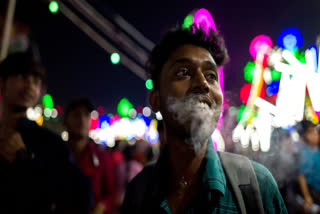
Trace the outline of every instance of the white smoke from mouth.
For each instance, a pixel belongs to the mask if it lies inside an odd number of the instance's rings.
[[[168,107],[168,111],[173,114],[173,119],[177,121],[181,125],[186,126],[188,132],[190,137],[185,140],[185,143],[193,147],[193,150],[197,153],[199,152],[203,144],[205,144],[213,132],[217,124],[221,111],[221,106],[217,106],[214,100],[210,107],[206,104],[201,101],[204,95],[198,94],[193,94],[183,98],[168,97],[167,102]]]

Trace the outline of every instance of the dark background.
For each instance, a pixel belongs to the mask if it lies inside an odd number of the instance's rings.
[[[243,69],[246,63],[252,60],[248,50],[251,40],[259,34],[269,35],[275,43],[280,32],[288,27],[295,27],[299,29],[304,39],[302,50],[304,50],[316,42],[317,37],[320,33],[320,0],[268,0],[262,1],[220,0],[150,1],[92,0],[87,1],[109,19],[111,13],[116,12],[133,25],[148,38],[155,43],[159,42],[162,35],[170,28],[182,23],[185,16],[195,8],[206,8],[211,12],[218,28],[225,39],[231,60],[225,67],[224,74],[226,95],[233,105],[239,105],[239,91],[245,82],[243,75]],[[116,65],[111,64],[108,53],[104,51],[60,13],[51,14],[48,9],[48,4],[42,1],[30,0],[18,0],[15,18],[27,24],[31,27],[32,37],[38,45],[42,60],[48,71],[47,90],[52,96],[55,106],[59,104],[65,106],[71,98],[81,96],[90,97],[94,104],[103,106],[106,113],[116,113],[116,107],[121,98],[126,97],[132,102],[134,107],[147,105],[147,92],[144,81],[120,64]],[[1,0],[2,16],[6,3]]]

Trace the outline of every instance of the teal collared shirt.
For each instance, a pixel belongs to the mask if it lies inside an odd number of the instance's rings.
[[[215,214],[218,213],[240,213],[236,203],[236,199],[232,193],[230,185],[227,180],[221,164],[220,159],[211,142],[208,145],[206,155],[201,167],[202,173],[202,181],[198,192],[187,207],[184,213],[188,214],[201,213]],[[123,206],[122,213],[158,213],[171,214],[166,195],[165,189],[166,185],[165,181],[169,171],[167,151],[164,152],[155,165],[147,167],[142,173],[138,175],[128,187],[127,192]],[[287,213],[285,206],[276,184],[270,172],[265,167],[255,162],[251,162],[255,171],[259,185],[260,191],[265,213]]]

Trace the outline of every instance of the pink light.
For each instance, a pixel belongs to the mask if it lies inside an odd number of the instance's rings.
[[[203,29],[206,33],[208,36],[210,29],[212,29],[216,32],[217,31],[215,23],[209,11],[203,8],[201,9],[200,9],[195,13],[193,23],[194,24],[199,28]]]
[[[225,96],[224,95],[224,84],[223,69],[224,68],[220,67],[218,69],[219,80],[219,84],[222,92],[223,100],[224,100]],[[218,130],[222,125],[223,121],[223,111],[219,119],[217,126]],[[222,106],[222,112],[224,109],[224,101],[223,101]]]
[[[270,37],[265,35],[260,35],[256,37],[252,40],[252,41],[250,45],[249,51],[251,55],[254,59],[256,59],[257,53],[260,51],[265,55],[269,53],[269,52],[273,46],[273,45],[272,41]]]

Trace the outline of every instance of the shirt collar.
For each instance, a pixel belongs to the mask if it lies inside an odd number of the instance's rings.
[[[209,139],[207,149],[206,155],[203,163],[204,164],[204,170],[202,178],[203,184],[207,186],[210,190],[216,190],[220,191],[223,195],[225,195],[226,189],[226,179],[221,163],[220,159],[217,152],[214,147],[211,139]]]
[[[202,164],[203,164],[202,184],[207,191],[208,189],[211,193],[214,190],[218,190],[224,196],[226,192],[226,179],[221,163],[220,159],[217,152],[214,147],[211,139],[209,139],[206,154]],[[154,185],[154,189],[153,193],[156,195],[160,194],[159,190],[162,190],[162,194],[164,194],[163,192],[167,179],[168,172],[170,167],[168,161],[168,150],[167,146],[165,146],[155,166],[154,177],[156,185]]]

